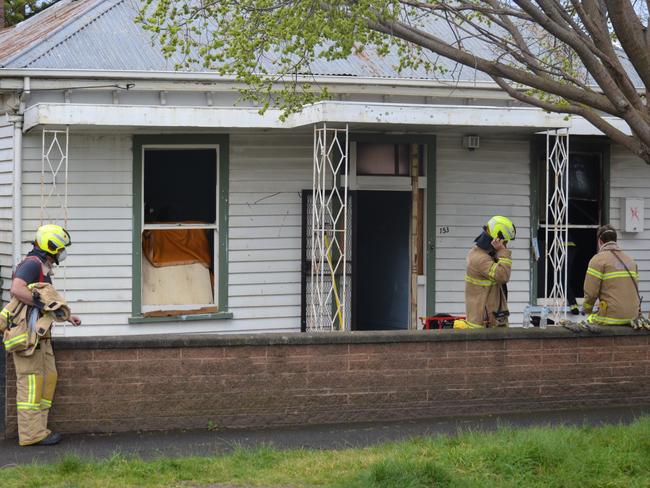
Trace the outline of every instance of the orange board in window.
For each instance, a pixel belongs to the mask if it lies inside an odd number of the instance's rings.
[[[208,240],[208,229],[171,229],[169,230],[145,230],[142,237],[143,253],[153,266],[158,267],[199,263],[210,269],[212,262],[212,257]]]

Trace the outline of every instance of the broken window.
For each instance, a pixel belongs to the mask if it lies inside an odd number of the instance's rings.
[[[142,307],[144,315],[170,315],[193,312],[215,312],[219,309],[215,300],[217,279],[215,275],[218,247],[214,245],[218,240],[218,147],[182,148],[161,147],[144,147],[143,168],[143,180],[142,273]]]

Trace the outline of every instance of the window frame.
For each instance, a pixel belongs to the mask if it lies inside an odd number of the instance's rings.
[[[215,303],[202,306],[217,306],[217,313],[199,313],[195,315],[183,315],[184,319],[191,317],[196,320],[205,319],[231,318],[232,314],[228,312],[228,205],[229,183],[229,135],[213,134],[163,134],[158,135],[134,135],[133,140],[133,201],[132,306],[132,316],[128,322],[133,323],[179,320],[181,316],[157,317],[145,317],[142,302],[142,230],[163,228],[176,229],[181,227],[194,228],[210,228],[215,232],[214,258],[214,268],[217,275],[214,286]],[[189,150],[214,148],[217,152],[217,202],[217,221],[213,224],[187,224],[186,226],[144,223],[144,154],[147,149]],[[183,306],[175,306],[173,310],[182,310]],[[193,311],[202,305],[197,305],[192,307]],[[164,306],[157,309],[165,311]]]
[[[546,140],[544,135],[536,135],[529,140],[530,210],[531,250],[529,260],[530,280],[529,284],[530,294],[530,303],[539,304],[538,291],[538,266],[532,250],[533,229],[535,233],[542,225],[540,221],[541,201],[541,188],[545,172]],[[611,201],[610,194],[611,172],[611,141],[603,136],[570,136],[570,153],[601,153],[601,163],[601,222],[606,223],[610,222],[610,211]],[[596,228],[599,226],[590,226],[570,225],[569,228]]]

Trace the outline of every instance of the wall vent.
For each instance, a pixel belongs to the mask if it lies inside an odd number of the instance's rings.
[[[467,136],[463,136],[462,143],[463,147],[468,150],[472,151],[479,148],[480,144],[480,137],[477,135],[465,135]]]

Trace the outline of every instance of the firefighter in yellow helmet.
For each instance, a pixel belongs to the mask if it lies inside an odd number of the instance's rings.
[[[507,290],[506,285],[510,278],[512,265],[511,252],[507,247],[508,242],[515,239],[516,229],[511,220],[502,216],[493,216],[483,228],[483,232],[475,240],[475,245],[469,252],[466,260],[467,264],[465,279],[465,290],[466,320],[457,324],[456,328],[478,328],[508,326]]]
[[[53,445],[60,441],[60,434],[49,430],[47,426],[48,417],[57,381],[57,373],[49,331],[38,343],[32,354],[27,356],[22,352],[13,353],[17,379],[17,404],[19,441],[20,445]],[[51,277],[53,266],[57,265],[65,259],[67,254],[66,248],[71,244],[70,236],[66,230],[56,224],[47,224],[38,228],[34,242],[34,247],[16,267],[12,278],[11,295],[30,307],[28,313],[38,315],[39,309],[28,285],[39,282],[52,283]],[[81,325],[80,318],[72,315],[69,320],[75,325]]]

